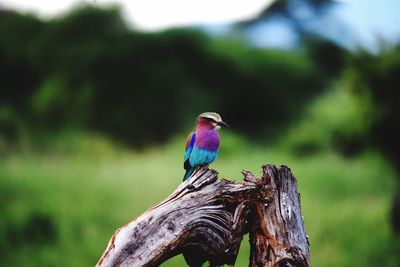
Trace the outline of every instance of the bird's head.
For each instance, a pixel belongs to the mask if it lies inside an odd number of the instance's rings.
[[[209,128],[218,130],[222,127],[229,127],[229,125],[223,121],[222,120],[221,116],[217,113],[213,112],[206,112],[202,113],[198,116],[197,123],[198,126],[208,127]]]

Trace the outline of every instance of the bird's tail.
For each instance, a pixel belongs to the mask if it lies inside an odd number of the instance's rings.
[[[194,167],[191,167],[187,169],[185,174],[183,178],[183,181],[187,180],[193,173],[195,169]]]

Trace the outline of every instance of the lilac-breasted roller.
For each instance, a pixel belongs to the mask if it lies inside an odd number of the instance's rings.
[[[212,112],[205,112],[198,116],[195,130],[189,134],[186,140],[186,145],[184,159],[184,168],[186,172],[183,179],[184,181],[191,176],[193,172],[197,166],[206,165],[210,164],[216,159],[218,152],[220,141],[220,137],[218,131],[221,127],[230,127],[224,122],[223,122],[220,115],[216,113]]]

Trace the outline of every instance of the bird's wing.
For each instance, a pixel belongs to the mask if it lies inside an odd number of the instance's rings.
[[[184,159],[184,168],[187,169],[191,167],[189,161],[190,156],[192,152],[196,138],[196,135],[194,131],[188,135],[188,136],[186,140],[185,152]]]

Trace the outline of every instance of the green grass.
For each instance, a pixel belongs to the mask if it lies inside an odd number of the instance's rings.
[[[150,207],[163,199],[177,187],[182,178],[183,137],[179,137],[164,146],[140,152],[133,152],[116,145],[99,136],[78,135],[49,139],[50,146],[40,151],[28,150],[4,154],[0,163],[0,255],[5,266],[92,266],[96,263],[115,229],[133,219]],[[263,163],[284,164],[289,166],[297,178],[307,232],[310,237],[312,266],[399,266],[400,241],[392,236],[388,222],[389,210],[395,181],[393,172],[389,165],[374,151],[367,152],[356,158],[348,159],[328,151],[305,157],[296,157],[274,146],[253,146],[235,136],[222,133],[223,142],[218,160],[211,166],[220,172],[220,176],[241,181],[240,169],[248,169],[259,175]],[[243,242],[236,266],[247,266],[249,251],[248,242]],[[163,266],[185,266],[182,256],[167,261]]]

